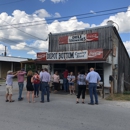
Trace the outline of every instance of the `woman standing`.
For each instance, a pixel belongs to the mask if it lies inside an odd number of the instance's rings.
[[[79,103],[80,96],[82,93],[82,103],[84,104],[85,95],[86,89],[86,80],[85,71],[83,70],[81,70],[79,75],[78,76],[78,92],[77,99],[76,103]]]
[[[26,86],[27,90],[27,99],[29,103],[31,103],[30,98],[30,94],[33,94],[31,95],[32,97],[32,102],[36,102],[34,100],[34,90],[32,82],[33,84],[33,72],[32,71],[28,71],[27,76],[27,82]]]
[[[70,76],[69,74],[67,77],[69,84],[69,89],[71,96],[73,92],[74,95],[75,93],[75,88],[74,84],[75,80],[75,75],[74,77],[73,72],[70,72]]]
[[[55,90],[53,91],[56,92],[58,91],[59,83],[60,78],[58,74],[58,72],[57,70],[53,76],[52,75],[54,87]]]
[[[36,70],[33,77],[34,89],[34,97],[39,97],[39,93],[40,81],[40,76],[39,76],[37,71]]]

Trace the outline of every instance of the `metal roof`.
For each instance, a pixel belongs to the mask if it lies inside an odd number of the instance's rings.
[[[19,62],[29,60],[26,58],[15,57],[7,56],[0,56],[0,61],[11,62]]]

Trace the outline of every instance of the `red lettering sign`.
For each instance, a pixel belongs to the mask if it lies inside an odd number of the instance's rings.
[[[102,59],[103,57],[103,50],[101,49],[94,49],[92,50],[88,50],[88,59]]]
[[[59,40],[59,44],[68,44],[68,36],[61,36],[63,37],[59,37],[58,42]]]
[[[90,34],[86,34],[86,41],[98,41],[98,33],[92,33]]]
[[[37,58],[39,59],[46,60],[46,52],[39,52],[41,53],[37,53]]]

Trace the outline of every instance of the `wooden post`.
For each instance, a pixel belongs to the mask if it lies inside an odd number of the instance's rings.
[[[111,81],[111,95],[113,95],[113,81]]]

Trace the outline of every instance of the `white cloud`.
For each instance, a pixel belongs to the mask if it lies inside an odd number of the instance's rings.
[[[90,10],[90,13],[95,14],[97,14],[92,10]]]
[[[2,44],[0,44],[0,55],[4,55],[5,50],[5,46]]]
[[[45,2],[45,0],[44,0],[40,0],[38,1]]]
[[[10,45],[11,49],[18,50],[23,50],[28,49],[26,47],[26,43],[24,42],[14,45],[11,45],[11,47]]]
[[[38,17],[43,18],[47,17],[51,17],[51,16],[45,9],[41,9],[36,11],[35,12],[35,13]]]
[[[129,12],[130,8],[129,6],[126,12],[122,12],[118,13],[115,15],[111,16],[107,19],[106,19],[99,25],[106,25],[107,21],[111,20],[115,22],[115,24],[114,24],[117,29],[118,29],[118,25],[119,27],[119,32],[121,33],[125,33],[130,32],[130,23],[129,25],[130,21],[130,10]]]
[[[50,0],[55,3],[64,2],[68,0],[66,0]]]
[[[130,41],[126,41],[125,43],[124,41],[124,46],[125,46],[128,53],[130,56]]]
[[[27,53],[27,54],[34,55],[36,55],[36,52],[32,50],[28,52]]]
[[[54,16],[56,18],[61,17],[61,16],[57,11]]]

